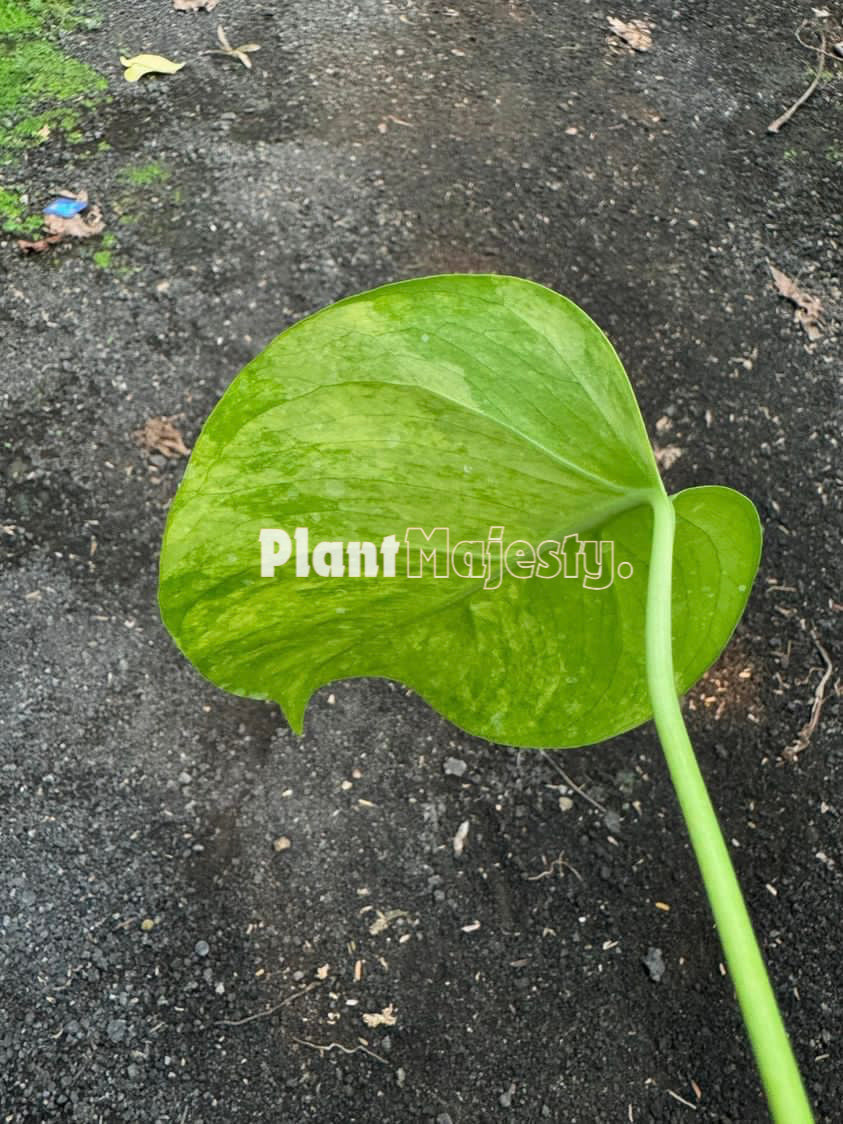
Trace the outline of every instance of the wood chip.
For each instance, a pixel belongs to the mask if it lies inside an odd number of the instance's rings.
[[[682,451],[680,447],[674,444],[670,444],[663,446],[654,443],[653,450],[656,461],[660,468],[665,471],[669,470],[672,466],[682,455]]]
[[[822,331],[819,323],[822,317],[822,304],[819,298],[804,293],[794,281],[770,263],[768,265],[776,288],[780,295],[796,306],[795,318],[812,341],[821,337]]]
[[[379,1026],[394,1026],[397,1020],[394,1011],[394,1006],[391,1004],[378,1013],[366,1013],[362,1014],[363,1021],[371,1028],[375,1028]]]
[[[144,423],[143,427],[133,433],[133,437],[138,445],[146,452],[157,452],[168,458],[190,455],[190,450],[184,443],[181,433],[172,423],[170,418],[157,416],[149,419]]]
[[[652,46],[652,37],[651,32],[654,25],[648,21],[636,20],[625,22],[613,17],[607,17],[607,21],[613,34],[627,47],[633,50],[641,52],[649,50]]]

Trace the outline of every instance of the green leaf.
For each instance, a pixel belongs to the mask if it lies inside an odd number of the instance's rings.
[[[160,598],[163,619],[183,651],[208,679],[235,693],[276,700],[298,731],[313,690],[340,677],[385,676],[406,683],[454,723],[489,740],[536,747],[584,745],[631,728],[650,717],[644,662],[644,621],[652,521],[651,501],[663,489],[633,392],[614,349],[593,322],[575,305],[548,289],[524,280],[490,275],[448,275],[393,284],[340,302],[286,330],[241,372],[208,419],[171,510],[162,552]],[[260,530],[308,528],[310,541],[381,541],[413,527],[450,529],[450,550],[462,539],[477,569],[492,527],[504,527],[503,542],[591,541],[613,543],[613,581],[604,588],[586,588],[582,577],[505,576],[497,589],[459,575],[406,577],[406,551],[399,553],[397,577],[295,576],[295,559],[261,577]],[[726,488],[705,486],[672,497],[677,519],[673,591],[674,666],[677,691],[690,687],[720,653],[740,617],[758,564],[761,528],[751,501]],[[592,573],[598,574],[596,547],[586,547]],[[555,566],[547,547],[539,551],[547,572]],[[630,578],[616,576],[621,561],[633,566]]]

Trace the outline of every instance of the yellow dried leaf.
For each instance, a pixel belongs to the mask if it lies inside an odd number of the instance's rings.
[[[125,67],[124,76],[125,80],[132,82],[137,80],[147,73],[155,73],[174,74],[182,68],[186,63],[177,63],[162,56],[151,54],[140,54],[130,58],[120,57],[121,64]]]

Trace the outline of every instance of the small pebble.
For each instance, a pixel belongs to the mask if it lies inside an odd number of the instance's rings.
[[[444,774],[461,777],[466,773],[467,765],[463,760],[452,757],[448,757],[444,764]]]
[[[661,948],[650,947],[645,955],[642,959],[642,962],[647,969],[651,979],[655,982],[660,982],[665,973],[666,969]]]
[[[510,1108],[512,1104],[512,1099],[516,1089],[514,1081],[510,1086],[508,1090],[500,1095],[499,1100],[500,1105],[505,1108]]]
[[[604,823],[609,832],[614,835],[620,833],[621,827],[621,819],[617,812],[609,809],[605,814],[604,819]]]
[[[195,943],[194,950],[196,955],[203,958],[208,956],[210,949],[208,943],[204,940],[200,940]]]
[[[110,1040],[116,1043],[120,1042],[125,1038],[127,1027],[126,1021],[121,1019],[110,1020],[107,1026],[107,1034]]]
[[[560,796],[558,802],[560,811],[567,812],[573,808],[573,802],[571,798],[567,796]]]
[[[276,852],[281,852],[291,848],[291,840],[286,836],[283,835],[277,838],[276,838],[273,845]]]

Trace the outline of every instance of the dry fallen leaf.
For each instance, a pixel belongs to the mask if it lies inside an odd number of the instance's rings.
[[[55,235],[59,238],[70,237],[83,239],[100,234],[106,228],[99,206],[95,204],[88,208],[86,212],[67,217],[51,214],[44,214],[44,225],[49,235]]]
[[[120,57],[121,64],[125,67],[124,76],[125,80],[131,82],[137,81],[142,76],[149,73],[156,73],[171,74],[175,73],[184,67],[185,63],[176,63],[160,55],[148,54],[140,54],[130,58]]]
[[[613,17],[606,17],[612,32],[628,47],[634,50],[643,52],[649,50],[652,45],[652,39],[651,32],[654,25],[649,22],[641,20],[634,20],[625,22]]]
[[[248,52],[253,52],[260,49],[260,45],[256,44],[243,44],[233,49],[221,24],[217,29],[217,38],[221,45],[220,48],[212,49],[210,53],[220,53],[238,59],[248,69],[252,69],[252,63],[248,56]]]
[[[181,434],[172,423],[169,418],[157,416],[147,420],[142,428],[134,432],[133,436],[137,444],[146,452],[158,452],[169,459],[179,456],[189,456],[190,450],[185,445]]]
[[[369,933],[374,936],[383,932],[396,920],[401,917],[405,917],[409,916],[406,911],[399,909],[391,909],[384,912],[377,909],[377,918],[369,928]]]
[[[775,285],[780,295],[792,302],[796,307],[795,318],[812,341],[818,339],[822,333],[819,322],[822,316],[822,304],[819,298],[805,294],[792,279],[772,265],[768,263]]]
[[[24,253],[39,253],[45,251],[48,247],[61,241],[63,236],[59,234],[52,234],[36,240],[17,239],[18,248]]]
[[[379,1026],[394,1026],[397,1020],[394,1011],[394,1006],[391,1004],[380,1012],[376,1013],[365,1013],[361,1016],[368,1027],[375,1028]]]
[[[173,6],[174,10],[195,12],[203,9],[211,12],[216,6],[219,0],[173,0]]]
[[[672,466],[682,455],[682,451],[679,446],[672,444],[661,446],[654,444],[653,449],[655,459],[660,468],[665,471],[669,470]]]

